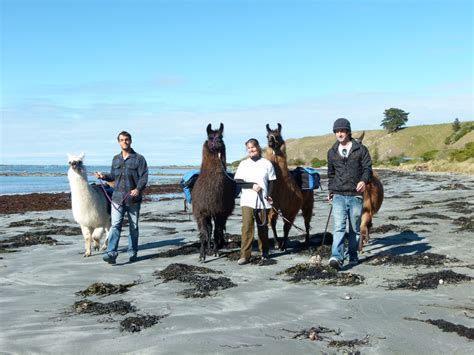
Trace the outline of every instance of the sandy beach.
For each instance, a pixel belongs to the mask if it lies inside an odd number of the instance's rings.
[[[117,265],[106,264],[98,251],[88,258],[83,257],[84,241],[65,198],[63,205],[49,210],[33,207],[33,201],[25,202],[22,208],[6,210],[17,198],[2,199],[0,219],[0,353],[73,353],[208,354],[300,354],[357,352],[368,354],[470,354],[474,345],[474,255],[474,176],[418,173],[380,172],[385,189],[385,201],[375,219],[370,243],[366,246],[359,265],[336,273],[327,268],[329,246],[321,244],[330,206],[325,201],[326,191],[315,191],[311,245],[302,244],[303,236],[295,227],[290,232],[290,248],[285,253],[272,249],[270,261],[260,266],[257,258],[250,264],[238,266],[236,260],[240,231],[240,207],[236,208],[227,225],[227,246],[220,257],[208,256],[206,263],[198,263],[197,229],[190,213],[183,210],[183,198],[146,201],[142,206],[139,261],[130,264],[126,254],[127,228],[122,235]],[[298,216],[294,224],[303,226],[302,216]],[[320,255],[322,265],[313,263]],[[282,236],[282,221],[277,225]]]

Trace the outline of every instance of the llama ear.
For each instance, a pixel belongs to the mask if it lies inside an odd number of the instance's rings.
[[[86,153],[82,152],[81,153],[79,156],[80,160],[83,160],[85,156],[85,154]]]
[[[364,130],[362,134],[358,139],[361,144],[363,140],[365,135],[365,131]]]
[[[69,162],[71,162],[73,160],[73,156],[69,153],[67,153],[68,161]]]
[[[267,132],[268,134],[271,130],[268,123],[266,125]]]
[[[224,127],[223,123],[220,123],[219,131],[221,135],[223,133]]]
[[[280,123],[278,123],[278,132],[281,133],[281,131],[282,127]]]
[[[211,123],[209,123],[206,130],[207,130],[207,131],[208,136],[211,132],[212,128]]]

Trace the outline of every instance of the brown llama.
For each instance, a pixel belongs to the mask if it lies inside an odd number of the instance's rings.
[[[383,202],[384,196],[384,190],[383,185],[377,173],[373,172],[373,175],[370,183],[366,187],[364,194],[363,206],[361,218],[360,232],[359,247],[359,251],[362,251],[364,244],[368,243],[370,235],[370,230],[372,227],[372,220],[374,216],[379,210]],[[365,135],[365,130],[360,137],[354,139],[361,144]]]
[[[223,139],[223,131],[224,127],[221,122],[219,130],[212,130],[211,123],[207,127],[207,139],[203,145],[202,161],[199,176],[196,181],[191,193],[192,199],[192,212],[198,226],[199,234],[201,243],[200,250],[200,261],[205,261],[206,257],[207,249],[211,249],[211,238],[213,230],[212,220],[214,223],[214,232],[213,249],[215,257],[218,253],[218,249],[222,248],[224,244],[224,233],[227,219],[234,209],[235,203],[235,199],[234,194],[235,184],[226,173],[226,154],[225,145]]]
[[[302,191],[291,174],[288,168],[285,142],[281,134],[282,125],[278,122],[278,128],[275,130],[270,129],[269,124],[266,125],[267,133],[267,142],[268,148],[266,151],[266,158],[272,162],[274,167],[277,179],[275,180],[272,194],[273,202],[273,207],[270,211],[268,218],[271,225],[274,237],[277,240],[279,249],[283,251],[287,248],[289,232],[299,210],[301,209],[304,219],[306,233],[305,238],[305,243],[309,244],[309,233],[314,201],[312,190],[308,190]],[[275,209],[280,211],[284,219],[284,235],[283,240],[279,239],[277,235],[276,226],[278,215]]]

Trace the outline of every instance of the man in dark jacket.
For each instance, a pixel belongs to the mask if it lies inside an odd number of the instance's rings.
[[[342,267],[344,262],[344,237],[346,233],[346,221],[348,221],[348,245],[349,265],[358,265],[358,249],[360,234],[361,215],[363,203],[363,194],[372,177],[372,164],[370,155],[366,147],[352,139],[350,122],[344,118],[339,118],[334,123],[333,128],[337,141],[327,153],[328,166],[329,194],[328,199],[332,201],[334,226],[332,254],[328,264],[339,271]]]

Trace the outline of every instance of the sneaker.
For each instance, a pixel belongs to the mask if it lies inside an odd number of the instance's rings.
[[[116,264],[116,257],[113,256],[107,253],[106,252],[103,256],[103,260],[108,263],[111,264]]]
[[[138,261],[138,257],[135,253],[134,255],[129,256],[129,262],[132,263]]]
[[[342,266],[342,262],[340,261],[335,257],[331,257],[329,260],[329,266],[337,270],[337,271],[341,270]]]
[[[249,261],[248,259],[244,258],[240,258],[238,261],[238,265],[244,265],[248,263]]]

